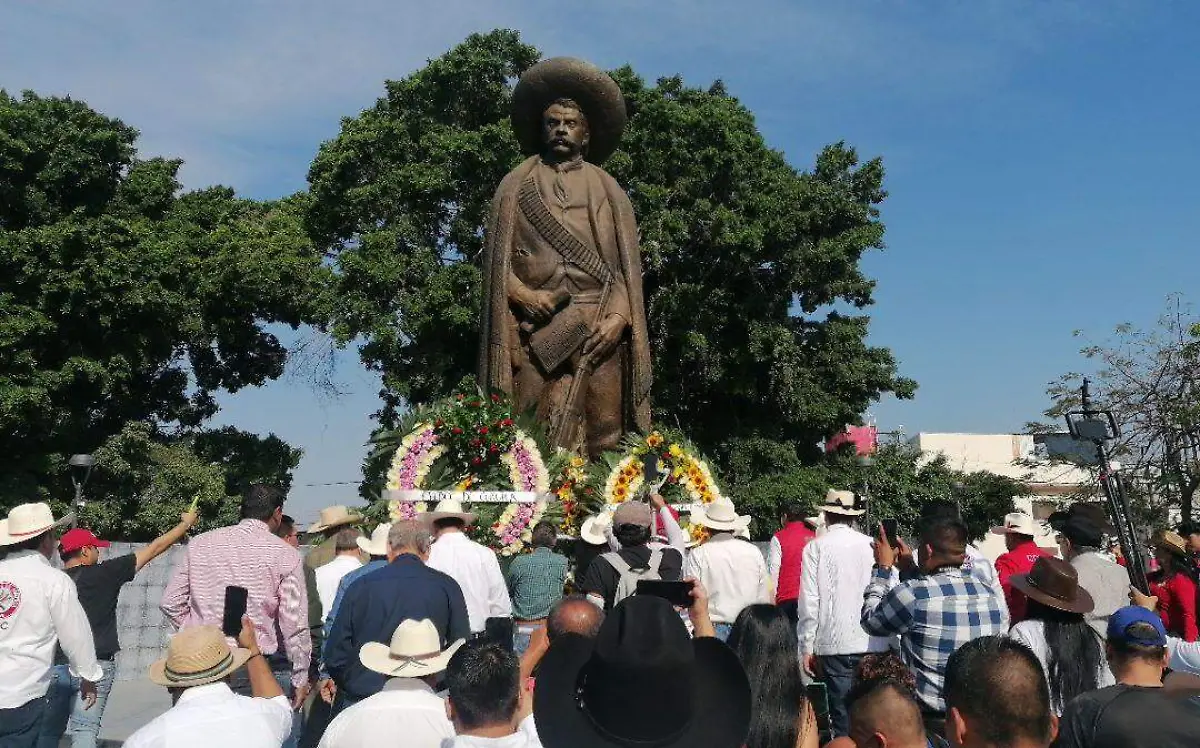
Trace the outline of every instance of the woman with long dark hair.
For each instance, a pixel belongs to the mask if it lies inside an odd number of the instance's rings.
[[[1160,567],[1160,578],[1151,585],[1151,593],[1159,598],[1159,613],[1169,634],[1188,642],[1195,642],[1200,636],[1200,627],[1197,622],[1197,585],[1190,559],[1191,554],[1185,539],[1171,531],[1164,531],[1155,540],[1155,557]]]
[[[817,748],[819,742],[817,726],[813,712],[805,697],[797,654],[798,648],[794,625],[781,609],[769,604],[755,604],[744,608],[735,620],[728,642],[742,663],[750,682],[753,713],[745,748]]]
[[[1012,627],[1009,636],[1029,646],[1041,662],[1049,684],[1052,707],[1056,715],[1061,715],[1064,706],[1078,695],[1115,683],[1106,661],[1104,646],[1098,634],[1085,620],[1084,614],[1091,611],[1094,605],[1091,595],[1079,585],[1076,571],[1068,562],[1052,557],[1042,557],[1037,559],[1029,574],[1012,576],[1012,584],[1028,596],[1027,618]]]

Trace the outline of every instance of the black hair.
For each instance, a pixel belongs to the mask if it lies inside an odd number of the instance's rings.
[[[433,526],[435,530],[442,530],[448,528],[458,528],[460,531],[466,528],[466,521],[459,517],[444,517],[434,521]]]
[[[963,645],[950,656],[946,666],[944,688],[947,710],[954,709],[972,722],[972,729],[978,732],[985,743],[1002,748],[1017,744],[1024,740],[1044,745],[1050,742],[1052,718],[1049,689],[1042,666],[1036,656],[1028,646],[1004,635],[992,635],[975,639]]]
[[[930,546],[936,554],[948,556],[964,556],[968,540],[968,530],[965,524],[956,519],[943,518],[922,523],[922,542]]]
[[[921,707],[914,693],[902,682],[890,676],[859,681],[845,697],[845,707],[849,714],[852,725],[863,721],[870,732],[880,731],[888,735],[891,740],[915,738],[925,738]]]
[[[1189,520],[1180,524],[1177,531],[1180,536],[1187,537],[1193,534],[1200,534],[1200,524]]]
[[[588,124],[587,114],[582,106],[575,100],[568,97],[559,97],[546,106],[546,110],[555,105],[572,109],[578,112],[582,122],[586,127]]]
[[[1063,611],[1029,598],[1026,618],[1041,620],[1049,653],[1047,670],[1051,699],[1056,711],[1061,712],[1064,706],[1078,695],[1098,689],[1098,671],[1107,667],[1104,650],[1099,636],[1085,620],[1083,614]]]
[[[811,511],[811,507],[799,501],[792,500],[788,502],[784,507],[784,515],[787,521],[792,522],[804,520]]]
[[[798,647],[795,628],[785,613],[774,605],[754,604],[743,609],[733,625],[728,643],[737,655],[749,679],[751,691],[751,701],[755,705],[747,738],[744,745],[748,748],[795,748],[799,727],[798,714],[804,714],[804,692],[796,652]]]
[[[622,524],[616,526],[613,531],[613,534],[623,548],[635,547],[646,544],[650,539],[651,535],[651,531],[648,526],[636,524]]]
[[[554,524],[546,521],[540,521],[533,527],[531,535],[531,545],[536,548],[540,547],[549,548],[553,548],[557,541],[557,530]]]
[[[961,510],[955,502],[944,499],[931,499],[923,504],[921,511],[921,517],[922,523],[946,519],[957,520],[961,520]]]
[[[295,527],[295,520],[289,515],[286,514],[282,515],[280,523],[275,533],[276,537],[284,538],[288,537],[292,532]]]
[[[1166,656],[1166,646],[1144,645],[1128,641],[1124,638],[1114,638],[1110,637],[1107,641],[1119,665],[1133,659],[1139,659],[1148,663],[1158,663]],[[1128,626],[1125,630],[1127,636],[1132,636],[1139,639],[1153,639],[1158,637],[1158,632],[1150,623],[1139,621]]]
[[[61,562],[65,564],[70,562],[81,556],[85,548],[79,548],[72,551],[64,553],[60,551],[59,555]]]
[[[446,668],[445,683],[456,719],[467,730],[512,722],[519,702],[519,671],[518,660],[511,650],[484,638],[465,643],[451,658]]]
[[[563,597],[551,607],[546,620],[547,637],[551,642],[566,633],[576,633],[591,639],[596,637],[605,619],[605,615],[603,609],[588,600],[586,596],[576,594]],[[578,615],[581,609],[587,613],[593,614],[588,627],[582,630],[577,626],[573,626],[572,623],[578,624],[583,616]],[[573,608],[577,613],[574,615],[569,615]]]
[[[242,498],[240,514],[241,519],[253,519],[265,522],[271,519],[275,512],[283,507],[286,495],[278,488],[264,484],[251,484]]]

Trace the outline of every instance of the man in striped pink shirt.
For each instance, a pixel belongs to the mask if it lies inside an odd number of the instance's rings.
[[[176,629],[202,625],[222,626],[226,586],[239,586],[248,589],[247,614],[253,621],[259,648],[267,656],[286,693],[289,682],[294,689],[293,703],[295,709],[304,702],[309,690],[309,666],[313,655],[307,616],[307,599],[300,552],[272,533],[282,520],[283,493],[272,487],[254,484],[243,498],[240,523],[204,533],[190,541],[171,581],[164,592],[160,608]]]

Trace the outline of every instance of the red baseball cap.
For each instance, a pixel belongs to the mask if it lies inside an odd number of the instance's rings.
[[[59,544],[60,552],[65,554],[74,552],[89,546],[100,548],[106,548],[110,546],[110,542],[99,539],[89,530],[81,528],[76,528],[65,533],[60,539]]]

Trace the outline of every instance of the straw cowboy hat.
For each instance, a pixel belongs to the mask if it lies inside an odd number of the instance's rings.
[[[390,523],[382,523],[373,530],[369,539],[362,537],[356,538],[356,543],[361,550],[371,556],[387,556],[388,537],[392,524]]]
[[[215,626],[205,625],[185,629],[173,636],[168,645],[167,657],[152,664],[149,669],[149,680],[159,685],[175,688],[197,686],[216,682],[223,679],[244,665],[251,655],[249,650],[241,648],[230,648],[223,633]]]
[[[1079,586],[1077,572],[1069,562],[1053,557],[1044,556],[1037,558],[1029,574],[1017,574],[1010,577],[1011,584],[1030,598],[1056,609],[1074,613],[1089,613],[1095,608],[1094,601],[1088,591]]]
[[[477,514],[465,511],[461,502],[454,499],[446,499],[438,503],[432,512],[424,512],[418,515],[418,520],[427,523],[432,523],[442,519],[451,518],[458,518],[468,525],[474,523]]]
[[[990,533],[999,535],[1019,534],[1034,537],[1038,532],[1036,522],[1032,516],[1024,512],[1014,512],[1006,515],[1003,525],[991,527]]]
[[[819,507],[819,511],[850,516],[859,516],[865,513],[865,509],[856,509],[856,495],[851,491],[830,489],[827,493],[825,499],[825,504]]]
[[[699,524],[713,530],[735,532],[747,529],[751,520],[750,516],[738,515],[732,502],[728,499],[722,497],[702,507],[695,507],[691,513],[691,523]]]
[[[1187,542],[1183,537],[1171,530],[1165,530],[1155,541],[1155,547],[1160,548],[1179,556],[1185,558],[1191,555]]]
[[[543,150],[543,114],[556,99],[567,98],[579,104],[587,121],[590,141],[584,158],[594,164],[601,164],[617,149],[627,118],[624,96],[615,82],[607,73],[590,63],[574,58],[561,57],[544,60],[525,70],[513,91],[511,121],[524,155],[536,155]]]
[[[318,521],[308,529],[307,533],[319,533],[340,526],[353,524],[363,521],[363,516],[352,512],[344,505],[335,505],[322,510]]]
[[[73,522],[75,517],[74,513],[69,513],[56,521],[48,504],[44,503],[31,503],[19,505],[10,510],[7,519],[0,520],[0,547],[15,545],[31,539],[53,529]]]
[[[592,545],[605,545],[608,543],[606,532],[612,526],[612,520],[611,516],[605,515],[593,515],[584,520],[581,527],[579,537],[586,543]]]
[[[717,639],[709,637],[691,639],[678,614],[665,599],[636,594],[623,600],[607,615],[595,639],[569,633],[558,637],[539,665],[534,694],[534,718],[544,748],[627,748],[638,745],[659,748],[727,748],[744,744],[752,715],[748,679],[733,650]]]
[[[439,633],[430,619],[416,620],[408,619],[401,622],[393,634],[389,645],[370,641],[360,648],[359,659],[365,668],[386,676],[412,678],[428,676],[444,671],[453,654],[464,644],[464,640],[458,640],[445,649],[441,650]]]

